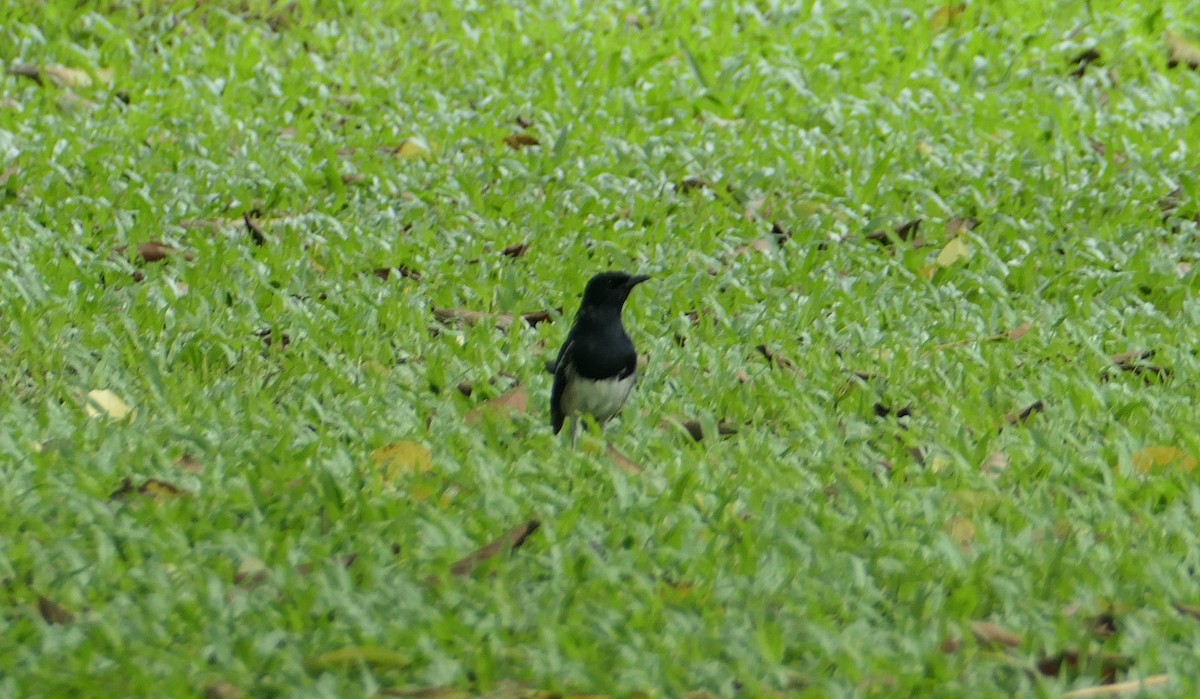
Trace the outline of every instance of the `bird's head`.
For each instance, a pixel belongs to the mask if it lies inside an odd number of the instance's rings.
[[[610,271],[598,274],[591,278],[585,288],[582,305],[584,307],[621,309],[633,288],[637,285],[648,280],[650,276],[640,275],[632,275],[622,272]]]

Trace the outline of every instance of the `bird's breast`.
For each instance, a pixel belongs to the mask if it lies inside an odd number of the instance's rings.
[[[628,398],[636,381],[635,375],[631,374],[623,377],[595,380],[585,378],[573,372],[567,380],[561,403],[564,413],[568,415],[590,414],[598,421],[603,422],[615,416],[620,410]]]

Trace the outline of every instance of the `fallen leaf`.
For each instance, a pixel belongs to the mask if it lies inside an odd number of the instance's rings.
[[[1133,667],[1134,661],[1132,657],[1109,652],[1082,655],[1076,650],[1067,650],[1062,652],[1043,657],[1037,661],[1036,666],[1039,672],[1046,676],[1056,678],[1062,676],[1072,679],[1079,677],[1086,671],[1096,672],[1103,683],[1108,684],[1115,683],[1118,673],[1126,671]]]
[[[457,309],[433,309],[434,316],[440,321],[446,322],[454,320],[461,321],[468,325],[474,325],[484,322],[492,322],[500,330],[509,330],[517,317],[510,313],[488,313],[476,311]],[[553,320],[553,312],[548,310],[523,313],[519,317],[531,327],[534,327],[540,323]],[[560,314],[561,309],[557,309]]]
[[[169,482],[157,479],[148,479],[139,486],[135,487],[129,477],[123,479],[121,487],[110,495],[110,501],[123,501],[128,499],[133,495],[137,494],[156,501],[165,501],[190,496],[190,492]]]
[[[793,371],[796,367],[794,363],[782,355],[769,348],[764,344],[759,344],[756,349],[768,362],[776,366],[789,371]]]
[[[1073,77],[1080,78],[1085,74],[1087,69],[1091,64],[1100,62],[1101,54],[1095,47],[1089,48],[1074,56],[1068,63],[1076,67],[1069,73]]]
[[[10,67],[8,72],[13,75],[30,78],[40,85],[44,85],[44,79],[48,79],[57,85],[70,88],[83,88],[90,87],[93,83],[93,73],[98,82],[104,85],[109,85],[113,82],[114,72],[110,69],[96,69],[91,73],[85,70],[70,68],[61,65],[51,64],[41,67],[25,64],[15,64]]]
[[[409,278],[415,281],[420,281],[422,277],[421,273],[406,265],[401,264],[392,266],[376,268],[371,272],[377,277],[382,280],[387,281],[391,276],[395,275],[401,278]]]
[[[537,520],[531,520],[514,528],[488,544],[456,562],[450,568],[451,573],[458,576],[469,575],[477,565],[509,551],[515,551],[520,548],[531,535],[539,529],[541,523]]]
[[[520,150],[524,148],[540,145],[540,141],[534,136],[520,132],[515,132],[504,138],[504,143],[511,148],[515,150]]]
[[[1168,446],[1151,446],[1135,452],[1132,456],[1133,467],[1140,473],[1147,474],[1155,470],[1175,465],[1180,471],[1191,472],[1196,468],[1196,459],[1189,454],[1177,448]]]
[[[276,342],[276,335],[270,327],[257,332],[256,334],[264,343],[268,348],[273,346]],[[278,340],[280,349],[286,349],[291,343],[291,339],[289,334],[285,332],[278,335]]]
[[[941,249],[934,263],[939,267],[947,267],[957,263],[970,257],[970,251],[966,241],[962,236],[955,236]]]
[[[513,389],[499,396],[485,402],[477,408],[467,413],[465,420],[468,425],[477,425],[481,423],[488,417],[510,417],[515,414],[525,413],[527,411],[528,399],[527,391],[523,385],[519,385]]]
[[[967,7],[965,3],[956,3],[942,6],[936,9],[928,20],[930,28],[935,31],[938,31],[946,28],[965,13]]]
[[[971,621],[969,627],[972,633],[980,645],[989,648],[997,648],[1004,647],[1015,648],[1020,646],[1025,641],[1022,636],[992,622],[984,621]]]
[[[422,139],[414,138],[408,138],[403,141],[392,151],[398,158],[407,160],[425,157],[430,154],[430,148],[427,142]]]
[[[976,537],[976,529],[974,524],[969,518],[960,515],[955,516],[948,520],[944,526],[946,532],[960,549],[964,551],[969,551]]]
[[[50,625],[66,625],[75,622],[75,615],[69,610],[43,595],[38,595],[37,605],[39,613],[45,622]]]
[[[1086,627],[1090,634],[1098,638],[1109,638],[1117,634],[1119,630],[1114,612],[1111,609],[1089,617],[1083,620]]]
[[[352,553],[331,560],[331,562],[342,568],[350,568],[357,559],[357,553]],[[302,575],[307,575],[311,573],[314,567],[312,563],[302,563],[296,566],[296,571]]]
[[[396,651],[374,646],[350,646],[327,652],[311,659],[305,665],[311,671],[336,670],[349,670],[364,666],[376,669],[400,669],[410,666],[413,660],[407,655]]]
[[[373,451],[370,457],[372,462],[378,467],[385,482],[412,473],[421,473],[430,471],[433,465],[431,451],[420,443],[405,440],[388,444]]]
[[[988,476],[996,477],[1009,468],[1009,460],[1007,456],[1004,452],[994,452],[985,459],[982,465],[982,469]]]
[[[204,699],[241,699],[245,696],[243,692],[231,683],[223,680],[220,680],[209,684],[205,687],[203,695]]]
[[[174,460],[173,464],[177,467],[195,474],[199,474],[203,472],[203,468],[199,461],[190,453],[186,452]]]
[[[140,243],[136,247],[138,257],[145,262],[150,263],[158,262],[182,252],[176,248],[157,241],[151,241],[144,243]],[[128,245],[122,245],[115,249],[118,255],[124,255],[128,249]],[[193,253],[184,251],[182,255],[186,260],[193,261],[195,257]]]
[[[233,581],[235,585],[253,588],[264,582],[270,576],[270,571],[262,560],[253,556],[247,556],[241,560],[235,573]]]
[[[408,689],[386,688],[378,693],[384,696],[401,697],[408,699],[471,699],[477,695],[472,692],[449,686],[433,687]]]
[[[243,215],[243,222],[252,240],[256,246],[263,246],[268,242],[262,227],[251,215],[252,214],[248,212]]]
[[[524,257],[530,247],[528,243],[522,242],[512,244],[504,248],[501,252],[501,254],[507,257],[514,258]]]
[[[86,398],[85,409],[89,417],[106,417],[111,420],[121,420],[133,415],[132,409],[113,391],[106,389],[89,391]]]
[[[703,189],[715,189],[715,185],[710,181],[702,177],[688,177],[680,183],[677,189],[685,193]]]
[[[885,245],[890,245],[895,240],[906,242],[914,241],[922,223],[922,219],[913,219],[898,226],[891,232],[880,230],[875,231],[866,235],[865,238]]]
[[[1087,687],[1068,691],[1061,695],[1063,699],[1094,699],[1100,697],[1114,697],[1135,696],[1139,697],[1148,694],[1145,690],[1170,684],[1170,677],[1166,674],[1158,674],[1138,679],[1092,687]]]
[[[1007,339],[1014,342],[1019,340],[1025,336],[1031,330],[1032,326],[1030,323],[1023,323],[1016,328],[1004,334]]]
[[[1192,69],[1200,68],[1200,47],[1188,41],[1181,36],[1167,29],[1165,36],[1165,41],[1168,53],[1168,67],[1173,68],[1182,63]]]
[[[1149,384],[1165,382],[1173,377],[1173,371],[1169,368],[1143,363],[1143,360],[1152,359],[1156,354],[1155,349],[1126,352],[1113,355],[1109,358],[1119,370],[1141,377]],[[1107,380],[1108,374],[1105,374],[1103,378]]]
[[[953,217],[946,222],[946,230],[949,235],[956,236],[973,230],[980,225],[980,221],[972,217]]]
[[[609,457],[619,468],[627,473],[634,475],[640,475],[644,470],[635,462],[620,452],[610,443],[607,446],[606,452]]]
[[[1022,425],[1033,415],[1039,413],[1044,412],[1045,406],[1044,401],[1038,400],[1026,407],[1018,413],[1009,413],[1005,415],[1005,420],[1008,425]]]
[[[1190,617],[1196,621],[1200,621],[1200,605],[1193,605],[1181,603],[1176,603],[1172,605],[1178,613]]]
[[[737,370],[734,375],[738,382],[744,384],[749,382],[752,378],[743,370]]]
[[[882,418],[886,418],[894,414],[896,418],[902,418],[912,416],[912,411],[910,406],[906,406],[898,409],[898,410],[877,401],[873,407],[874,414],[878,417]]]

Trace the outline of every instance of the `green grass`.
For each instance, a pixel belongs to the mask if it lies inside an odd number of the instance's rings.
[[[88,70],[91,87],[0,77],[0,570],[0,696],[198,696],[223,681],[252,696],[363,696],[387,689],[451,686],[469,695],[519,696],[518,687],[620,696],[1053,696],[1103,680],[1096,666],[1056,679],[1036,674],[1036,660],[1068,650],[1125,655],[1121,680],[1167,674],[1172,697],[1200,693],[1200,624],[1171,605],[1198,604],[1200,485],[1178,463],[1139,473],[1133,455],[1152,446],[1200,456],[1196,347],[1200,73],[1165,67],[1164,30],[1200,40],[1200,3],[974,1],[947,29],[930,27],[934,4],[865,2],[647,4],[531,2],[527,8],[411,2],[77,3],[10,3],[0,34],[0,62]],[[648,362],[633,400],[605,437],[645,470],[631,476],[593,446],[573,452],[548,429],[546,361],[559,346],[588,275],[612,267],[655,275],[632,296],[626,322]],[[439,325],[432,308],[519,312],[562,307],[564,315],[533,327]],[[450,564],[532,517],[542,524],[521,548],[455,577]],[[400,440],[422,443],[433,457],[429,472],[381,476],[372,452]],[[465,415],[514,383],[529,391],[529,413],[468,425]],[[381,664],[313,667],[314,657],[355,645],[395,651]],[[110,389],[137,411],[129,421],[88,417],[85,394]],[[936,266],[953,217],[976,218],[964,259]],[[1164,377],[1114,369],[1110,354],[1151,349]],[[986,620],[1021,634],[1016,648],[987,648],[969,629]],[[186,251],[151,265],[113,249],[152,240]],[[863,235],[916,219],[923,244],[871,242]],[[188,495],[110,497],[125,482],[170,482]],[[503,144],[521,118],[541,146],[515,150]],[[699,419],[709,436],[697,444],[667,420]],[[1086,618],[1112,610],[1118,632],[1099,638]],[[1103,57],[1076,79],[1069,60],[1091,46]],[[239,219],[253,210],[268,241],[257,247]],[[1041,400],[1045,410],[1012,427],[1004,417]],[[402,264],[420,275],[379,280],[371,270]],[[1033,327],[1021,340],[983,340],[1026,323]],[[404,143],[428,145],[424,158],[393,153]],[[52,625],[40,597],[71,613]],[[1165,216],[1158,202],[1179,187],[1178,205]],[[529,254],[511,259],[499,250],[524,241]],[[795,363],[767,363],[758,344]],[[876,403],[911,416],[877,418]],[[740,431],[715,440],[722,419]],[[198,473],[173,464],[192,454]]]

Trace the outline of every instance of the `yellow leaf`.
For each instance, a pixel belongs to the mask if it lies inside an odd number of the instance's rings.
[[[42,67],[42,74],[60,86],[84,88],[89,87],[93,84],[93,75],[103,85],[112,85],[114,74],[111,69],[96,69],[90,75],[88,71],[53,64]]]
[[[520,385],[502,395],[487,401],[475,409],[467,413],[465,420],[468,425],[477,425],[482,423],[490,416],[500,417],[505,416],[510,417],[527,411],[528,403],[528,395],[524,386]]]
[[[966,8],[966,3],[959,3],[941,6],[933,13],[929,19],[929,24],[930,28],[936,31],[946,28],[965,12]]]
[[[1167,30],[1165,37],[1169,60],[1172,64],[1183,63],[1194,69],[1200,67],[1200,48],[1172,31]]]
[[[969,549],[976,536],[976,529],[973,523],[969,518],[960,515],[951,518],[945,525],[945,530],[961,549]]]
[[[939,253],[935,263],[938,267],[947,267],[970,257],[970,251],[964,238],[960,237],[955,237],[948,242]]]
[[[377,449],[371,454],[371,460],[377,465],[384,480],[388,481],[407,474],[426,472],[432,469],[432,458],[430,450],[426,447],[418,443],[410,441],[399,441]]]
[[[412,659],[401,653],[380,647],[368,646],[350,646],[325,653],[309,660],[306,664],[307,668],[312,671],[353,669],[364,665],[379,669],[404,668],[411,664]]]
[[[111,420],[121,420],[132,415],[132,409],[113,391],[104,389],[90,391],[87,395],[85,409],[90,417],[106,417]]]
[[[430,148],[428,144],[424,139],[416,138],[407,138],[394,151],[397,157],[401,159],[411,159],[428,156],[430,152]]]
[[[1173,465],[1186,472],[1194,471],[1197,463],[1195,458],[1180,449],[1167,446],[1153,446],[1141,450],[1132,454],[1132,461],[1135,469],[1140,473],[1145,474],[1157,469]]]

